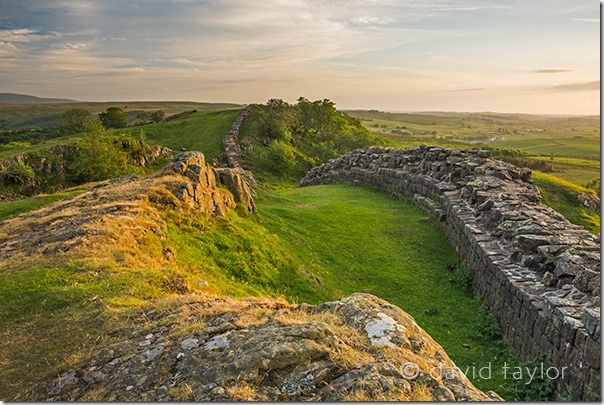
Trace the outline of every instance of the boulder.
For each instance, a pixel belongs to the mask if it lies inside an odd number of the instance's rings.
[[[198,297],[180,305],[170,305],[144,332],[133,325],[131,330],[121,332],[124,339],[107,347],[94,351],[78,365],[40,387],[38,396],[47,400],[156,401],[218,401],[253,400],[275,401],[410,400],[502,400],[496,393],[479,391],[451,361],[442,348],[407,314],[400,309],[374,296],[366,294],[353,294],[340,300],[316,306],[304,304],[294,305],[268,299],[239,301],[209,296]],[[194,327],[189,326],[181,313],[197,321]]]

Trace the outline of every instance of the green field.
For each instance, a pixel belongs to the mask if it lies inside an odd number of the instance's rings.
[[[201,111],[213,111],[237,108],[241,108],[241,105],[226,103],[208,103],[169,101],[129,101],[127,102],[88,102],[45,104],[12,104],[0,103],[0,130],[13,129],[55,127],[59,125],[61,114],[71,108],[81,108],[89,111],[94,114],[104,111],[109,107],[117,106],[125,110],[133,120],[137,112],[162,110],[168,115],[194,110]]]

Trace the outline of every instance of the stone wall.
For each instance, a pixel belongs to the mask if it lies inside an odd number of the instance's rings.
[[[435,213],[435,219],[462,260],[472,272],[474,288],[496,315],[504,337],[525,357],[545,356],[551,364],[559,368],[566,367],[565,378],[555,381],[557,398],[600,399],[600,242],[598,237],[571,223],[554,210],[542,204],[539,192],[531,180],[531,172],[493,158],[488,151],[466,151],[423,146],[415,149],[370,148],[356,150],[309,171],[299,185],[304,186],[338,182],[372,187],[399,197],[411,197]]]
[[[249,105],[243,109],[233,123],[229,131],[225,136],[223,140],[223,158],[227,166],[233,168],[241,167],[241,153],[238,141],[239,134],[245,122],[252,113],[253,105]]]

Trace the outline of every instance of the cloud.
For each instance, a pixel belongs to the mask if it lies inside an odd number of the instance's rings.
[[[595,97],[596,93],[582,90],[581,83],[596,77],[598,40],[595,24],[582,24],[571,20],[591,22],[597,11],[598,6],[584,5],[577,9],[576,0],[558,0],[553,10],[569,9],[563,14],[537,13],[538,3],[508,0],[265,0],[258,2],[239,0],[218,1],[200,0],[97,0],[55,0],[51,2],[20,0],[3,2],[0,17],[0,82],[9,86],[11,91],[26,93],[42,93],[79,99],[147,98],[249,101],[261,101],[269,97],[295,98],[301,94],[315,98],[329,97],[349,105],[389,108],[472,108],[494,108],[501,95],[520,94],[510,108],[533,108],[534,103],[522,102],[523,97],[540,97],[561,100]],[[560,102],[560,110],[598,106],[595,101],[586,101],[580,105],[575,102]]]
[[[552,91],[563,92],[568,92],[591,91],[600,91],[600,81],[591,81],[589,82],[580,82],[564,84],[556,85],[545,88]]]
[[[562,73],[573,72],[573,70],[569,69],[560,69],[550,68],[547,68],[543,69],[537,69],[532,71],[533,73],[546,74],[551,74]]]
[[[475,92],[487,90],[484,88],[462,88],[460,89],[456,89],[448,90],[451,92]]]
[[[20,29],[0,29],[0,41],[14,43],[25,43],[30,42],[41,39],[42,36],[38,34],[36,30],[30,29],[22,28]]]
[[[590,23],[599,23],[601,19],[597,18],[571,18],[570,20],[572,21]]]
[[[89,48],[89,43],[79,42],[77,43],[65,43],[63,46],[64,49],[77,50],[84,50]]]

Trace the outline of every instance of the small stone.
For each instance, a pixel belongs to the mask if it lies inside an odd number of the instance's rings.
[[[494,201],[490,200],[487,200],[481,204],[477,207],[477,210],[480,212],[485,211],[489,211],[494,205]]]
[[[145,340],[139,343],[139,346],[142,347],[149,346],[151,343],[152,342],[148,339]]]
[[[230,344],[230,343],[227,337],[228,333],[223,334],[215,336],[203,346],[207,350],[213,350],[227,348]]]
[[[217,386],[211,390],[211,393],[214,395],[224,395],[225,393],[225,391],[223,387]]]
[[[556,276],[549,272],[545,272],[543,276],[541,281],[544,285],[548,287],[552,287],[556,285],[557,281],[557,277]]]
[[[126,391],[129,391],[133,389],[134,387],[132,385],[128,385],[126,388]]]
[[[199,346],[199,341],[197,338],[189,337],[181,342],[181,348],[184,350],[190,350]]]
[[[144,354],[146,361],[151,361],[155,359],[162,351],[162,349],[161,347],[157,347],[152,349],[147,350]]]
[[[437,401],[455,401],[455,397],[452,391],[447,388],[443,386],[436,386],[433,391],[434,399]]]

